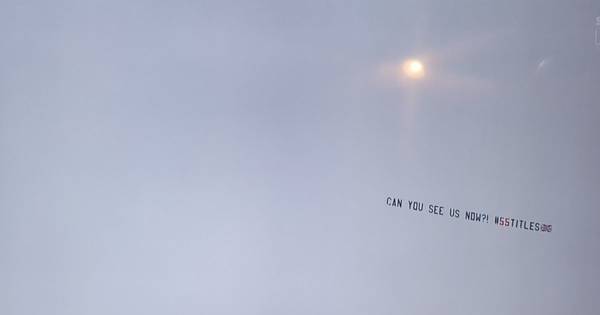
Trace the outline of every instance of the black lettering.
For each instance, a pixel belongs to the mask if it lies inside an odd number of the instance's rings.
[[[429,213],[433,214],[442,215],[443,215],[443,211],[444,207],[436,205],[429,204]]]

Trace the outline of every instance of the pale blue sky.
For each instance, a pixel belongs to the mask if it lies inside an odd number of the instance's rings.
[[[600,48],[594,44],[595,21],[600,12],[598,1],[237,1],[58,1],[0,1],[0,313],[5,314],[478,314],[595,314],[600,307],[599,189],[600,185]],[[387,195],[551,223],[555,227],[551,234],[512,230],[385,207]],[[388,70],[408,56],[425,59],[427,75],[421,82],[403,83]]]

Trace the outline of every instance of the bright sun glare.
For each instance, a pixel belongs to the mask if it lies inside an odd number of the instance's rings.
[[[424,66],[422,62],[416,59],[410,59],[405,61],[402,65],[402,71],[405,76],[411,79],[420,79],[424,77],[425,73],[425,71]]]

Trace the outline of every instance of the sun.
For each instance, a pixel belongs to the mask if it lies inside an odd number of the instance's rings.
[[[417,59],[409,59],[405,61],[404,61],[401,68],[402,68],[402,73],[407,77],[411,79],[422,79],[425,75],[425,68],[422,62]]]

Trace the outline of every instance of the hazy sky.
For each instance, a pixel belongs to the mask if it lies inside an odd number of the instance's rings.
[[[292,314],[596,314],[600,306],[600,193],[600,47],[595,44],[596,17],[600,15],[599,1],[186,1],[0,1],[0,314]],[[536,233],[386,207],[388,196],[553,224],[552,233]],[[416,83],[401,79],[396,68],[406,58],[421,58],[427,75]]]

